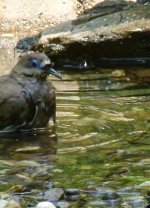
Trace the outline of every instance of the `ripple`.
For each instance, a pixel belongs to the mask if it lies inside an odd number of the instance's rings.
[[[84,151],[98,147],[106,146],[111,144],[114,143],[118,142],[120,140],[112,140],[112,141],[100,143],[101,144],[95,144],[87,146],[81,147],[82,146],[78,146],[71,148],[63,148],[58,150],[58,154],[62,154],[70,152],[80,152]]]

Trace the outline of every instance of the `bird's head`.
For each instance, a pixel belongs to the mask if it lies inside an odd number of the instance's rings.
[[[29,77],[34,77],[40,79],[46,79],[49,74],[51,74],[55,76],[60,79],[62,79],[62,78],[61,74],[52,68],[52,65],[49,58],[43,53],[33,53],[29,54],[22,56],[18,62],[15,67],[14,67],[12,72]]]

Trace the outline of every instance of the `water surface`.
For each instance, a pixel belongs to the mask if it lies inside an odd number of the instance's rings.
[[[150,190],[150,141],[150,92],[149,85],[150,69],[137,69],[130,73],[131,68],[127,70],[121,69],[98,69],[93,71],[62,72],[63,77],[63,81],[53,80],[53,83],[57,89],[57,127],[54,129],[51,125],[45,130],[21,134],[7,135],[1,135],[0,146],[0,192],[11,192],[28,197],[37,197],[40,199],[42,191],[52,187],[69,188],[79,188],[84,195],[86,203],[80,207],[101,207],[91,204],[87,206],[88,202],[99,198],[102,190],[111,190],[115,191],[121,195],[123,199],[136,197],[131,204],[135,207],[146,207],[146,198],[144,199],[148,190]],[[106,207],[119,207],[119,205],[114,205],[110,204]],[[139,204],[135,204],[138,198]]]

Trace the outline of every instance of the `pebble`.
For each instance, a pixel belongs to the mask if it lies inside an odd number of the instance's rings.
[[[101,201],[93,201],[88,204],[91,206],[95,206],[106,207],[107,205],[105,202]]]
[[[21,207],[16,201],[12,200],[9,201],[5,200],[0,200],[0,208],[21,208]]]
[[[64,193],[63,189],[59,188],[53,188],[45,192],[44,197],[45,200],[54,201],[58,201],[64,198]]]
[[[70,208],[70,204],[68,202],[62,201],[63,202],[58,202],[57,205],[57,207],[62,208]]]
[[[48,202],[44,201],[46,202],[41,202],[37,204],[36,208],[57,208],[50,202]]]
[[[150,205],[150,189],[147,193],[147,200]]]
[[[6,207],[4,206],[7,205],[8,201],[6,200],[1,199],[0,202],[0,208]]]
[[[73,189],[69,188],[71,189],[66,189],[65,192],[65,196],[66,196],[68,200],[76,200],[80,198],[80,190],[78,189]]]
[[[119,195],[117,192],[111,191],[109,191],[105,193],[102,197],[103,200],[115,200],[121,197]]]

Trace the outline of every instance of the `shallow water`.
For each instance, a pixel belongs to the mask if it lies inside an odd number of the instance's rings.
[[[57,87],[57,126],[55,129],[50,126],[45,130],[19,134],[1,135],[0,146],[0,193],[8,192],[15,193],[15,197],[22,196],[26,198],[40,199],[42,191],[46,190],[52,187],[69,188],[76,188],[80,189],[83,195],[85,204],[77,204],[73,207],[106,207],[101,205],[92,204],[93,201],[97,201],[101,196],[101,192],[105,192],[111,190],[116,191],[122,198],[126,202],[133,207],[145,207],[147,203],[145,198],[148,190],[150,190],[150,114],[150,92],[149,85],[150,69],[146,69],[146,75],[139,69],[134,73],[130,74],[130,69],[127,70],[121,69],[112,70],[108,69],[98,69],[94,71],[72,72],[62,72],[63,77],[63,81],[53,80],[53,84]],[[107,207],[116,207],[120,207],[120,202],[113,200],[108,202]],[[25,207],[31,207],[26,205]]]

